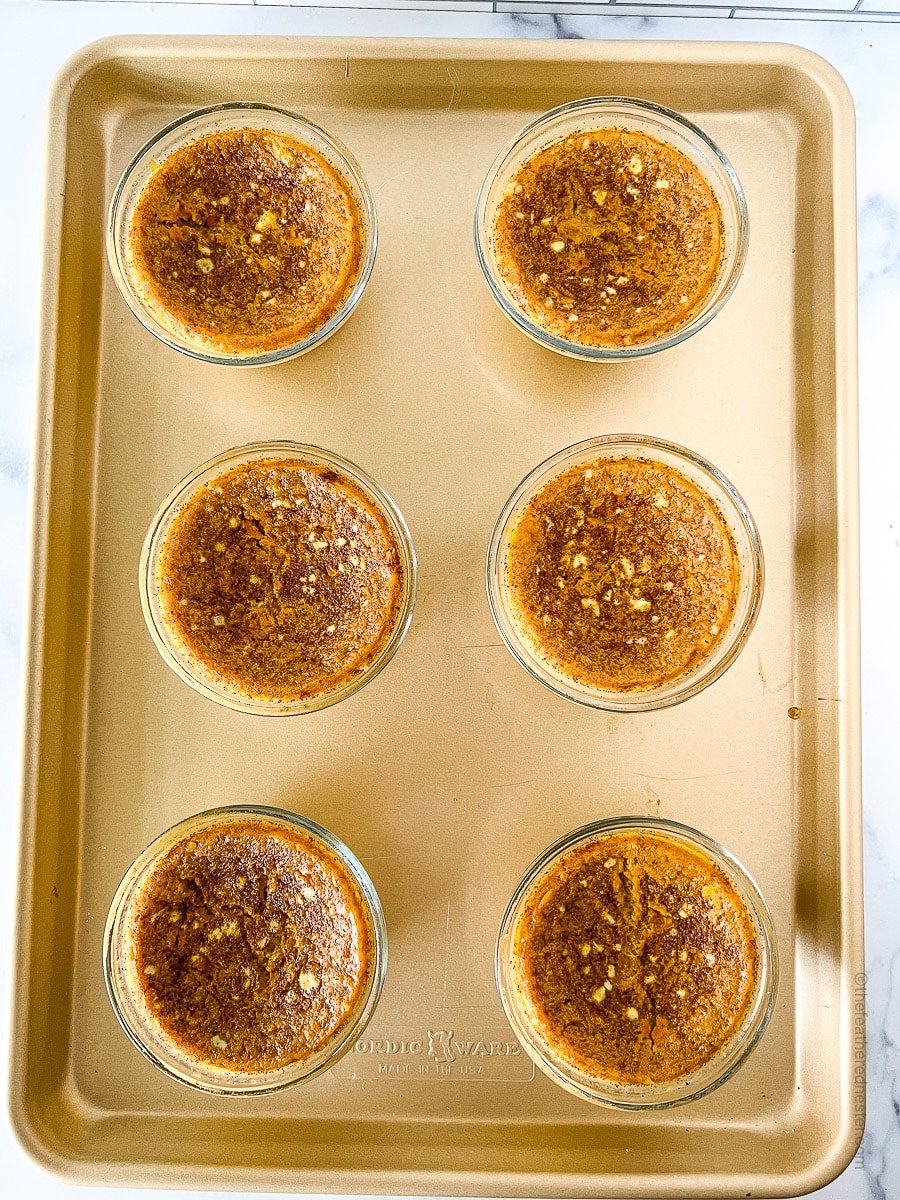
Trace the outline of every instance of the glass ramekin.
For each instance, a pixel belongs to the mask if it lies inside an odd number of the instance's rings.
[[[169,493],[157,512],[146,535],[139,563],[139,586],[142,608],[148,630],[163,659],[181,679],[202,695],[232,709],[256,715],[276,716],[293,715],[324,709],[358,692],[381,672],[397,652],[411,624],[415,604],[417,580],[417,563],[411,536],[402,513],[388,493],[358,466],[333,452],[318,447],[287,441],[256,442],[221,453],[194,470]],[[203,667],[166,625],[160,601],[158,576],[160,555],[170,526],[182,507],[201,486],[238,465],[269,459],[296,459],[331,467],[357,485],[387,520],[399,549],[403,574],[403,593],[394,629],[377,655],[359,673],[334,690],[317,697],[295,701],[261,700],[228,686]]]
[[[732,165],[708,135],[681,114],[645,100],[622,97],[593,97],[562,104],[531,121],[497,156],[488,171],[478,196],[474,221],[475,248],[479,264],[496,303],[515,325],[539,344],[570,357],[599,362],[633,359],[677,345],[700,330],[718,313],[733,292],[743,268],[748,248],[748,217],[744,193]],[[505,185],[528,158],[572,133],[609,127],[646,133],[684,153],[697,167],[709,183],[720,206],[724,230],[724,254],[719,273],[702,307],[688,323],[657,339],[623,347],[597,347],[582,345],[560,338],[528,318],[509,293],[496,264],[493,242],[494,217]]]
[[[326,340],[347,320],[359,301],[371,276],[377,249],[377,219],[373,196],[352,153],[336,138],[301,115],[279,107],[259,103],[231,102],[197,109],[173,121],[150,139],[138,152],[126,168],[115,189],[110,206],[107,230],[107,257],[115,283],[132,312],[151,333],[168,346],[204,362],[242,366],[261,366],[301,356]],[[210,133],[234,129],[262,129],[292,136],[315,149],[343,176],[354,194],[362,222],[363,248],[358,276],[341,307],[319,328],[296,343],[270,351],[226,353],[180,336],[159,317],[164,311],[143,294],[135,280],[130,258],[129,235],[136,203],[151,174],[167,156],[175,150]]]
[[[314,821],[285,810],[259,805],[236,805],[211,809],[179,822],[156,839],[134,861],[120,883],[111,904],[104,933],[103,964],[107,993],[116,1016],[131,1042],[155,1066],[174,1079],[203,1091],[226,1095],[269,1094],[315,1077],[338,1062],[367,1026],[380,998],[387,967],[388,949],[386,929],[380,901],[372,881],[358,859],[340,839]],[[146,1012],[138,986],[133,981],[133,948],[128,937],[128,923],[144,882],[163,855],[186,837],[235,820],[281,825],[300,830],[319,843],[339,861],[357,885],[370,930],[372,956],[366,982],[354,1012],[328,1044],[303,1061],[265,1072],[238,1072],[196,1062],[181,1054]]]
[[[712,1091],[736,1073],[764,1033],[774,1009],[778,977],[777,945],[773,922],[759,888],[741,863],[724,847],[695,829],[675,821],[646,817],[621,817],[594,822],[563,836],[540,855],[521,879],[503,916],[497,944],[495,967],[497,984],[504,1009],[519,1042],[540,1069],[563,1088],[592,1103],[628,1110],[664,1109],[696,1099]],[[565,1061],[544,1041],[528,1011],[528,999],[519,977],[515,949],[519,922],[536,887],[557,864],[572,851],[610,835],[622,833],[653,834],[681,844],[709,859],[725,874],[746,905],[754,925],[759,953],[757,985],[743,1023],[714,1057],[696,1070],[674,1081],[648,1085],[626,1085],[592,1076]]]
[[[715,466],[685,447],[649,436],[621,434],[588,439],[557,452],[535,467],[512,493],[499,516],[490,539],[487,558],[487,590],[490,607],[500,635],[515,659],[538,681],[561,696],[590,707],[615,712],[643,712],[678,704],[697,694],[724,673],[740,653],[757,620],[764,588],[764,560],[758,530],[747,506],[733,485]],[[739,592],[731,622],[715,646],[692,670],[655,689],[628,692],[594,689],[562,674],[544,659],[531,644],[528,634],[521,628],[509,598],[505,580],[510,537],[525,506],[548,481],[575,465],[601,459],[619,459],[629,456],[675,468],[711,498],[732,533],[740,565]]]

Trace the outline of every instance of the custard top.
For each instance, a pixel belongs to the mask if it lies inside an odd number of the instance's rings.
[[[134,976],[150,1016],[187,1059],[233,1071],[263,1073],[305,1060],[324,1047],[342,1028],[358,1006],[370,972],[374,943],[368,908],[351,873],[321,841],[302,831],[271,821],[233,819],[187,837],[168,850],[153,867],[135,899],[127,931],[133,951]]]
[[[722,266],[724,230],[720,206],[706,178],[684,153],[641,131],[606,128],[573,133],[536,152],[520,166],[507,185],[494,219],[493,242],[498,269],[513,299],[529,319],[564,340],[586,346],[618,348],[656,340],[687,324],[703,306]]]
[[[631,692],[658,688],[695,668],[722,638],[733,616],[740,582],[739,561],[732,533],[711,497],[675,469],[658,462],[628,457],[590,461],[570,468],[548,481],[526,504],[510,534],[504,579],[518,626],[536,653],[558,672],[580,684],[600,690]]]
[[[137,200],[129,231],[129,251],[136,286],[156,318],[175,333],[203,348],[228,354],[245,355],[280,349],[303,340],[325,324],[339,310],[359,275],[362,252],[362,217],[347,179],[315,149],[286,134],[249,128],[223,130],[203,136],[171,152],[150,176]]]
[[[175,640],[218,681],[241,694],[256,699],[289,702],[315,698],[333,692],[366,669],[384,648],[399,618],[404,590],[404,570],[397,540],[387,517],[355,483],[332,468],[296,459],[272,458],[240,464],[201,486],[178,510],[164,538],[158,565],[159,594],[162,616]]]
[[[700,851],[662,835],[625,832],[602,836],[568,853],[536,882],[517,923],[513,946],[523,998],[540,1037],[565,1061],[592,1076],[622,1084],[639,1085],[663,1083],[680,1078],[711,1060],[741,1026],[754,996],[759,970],[757,936],[748,907],[724,872]]]

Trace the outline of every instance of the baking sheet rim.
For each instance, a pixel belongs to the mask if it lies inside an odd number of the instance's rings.
[[[236,54],[276,59],[309,57],[309,50],[334,57],[440,59],[596,61],[606,51],[617,61],[692,65],[754,61],[796,70],[811,79],[830,104],[834,132],[835,336],[839,502],[837,617],[841,649],[840,676],[844,685],[837,750],[841,759],[842,961],[863,966],[859,589],[858,438],[855,237],[841,237],[841,229],[855,228],[855,114],[849,88],[835,68],[815,52],[787,43],[746,42],[576,41],[410,38],[269,37],[124,35],[95,40],[73,54],[60,70],[49,94],[46,128],[47,161],[44,184],[44,227],[37,348],[37,405],[29,513],[22,671],[22,733],[19,826],[21,831],[15,896],[18,904],[10,984],[11,1000],[8,1118],[19,1143],[39,1166],[62,1178],[80,1182],[96,1181],[102,1170],[104,1182],[134,1182],[133,1172],[117,1163],[71,1158],[51,1147],[29,1114],[23,1086],[28,1032],[27,1004],[31,942],[30,901],[34,865],[43,643],[50,514],[49,479],[53,452],[57,329],[56,301],[59,289],[66,145],[53,131],[67,127],[70,96],[91,71],[111,61],[171,55],[214,58]],[[391,1171],[352,1171],[354,1190],[402,1192],[404,1180],[421,1193],[425,1182],[434,1194],[544,1194],[525,1173],[512,1189],[506,1173],[501,1193],[494,1172]],[[843,1114],[842,1130],[829,1157],[804,1175],[774,1176],[765,1184],[770,1195],[796,1195],[826,1185],[844,1169],[857,1150],[863,1132],[851,1104]],[[568,1175],[559,1196],[596,1194],[597,1175]],[[178,1165],[144,1163],[147,1178],[185,1183]],[[304,1187],[328,1189],[342,1172],[327,1170],[305,1172]],[[842,1048],[846,1076],[853,1075],[853,1034]],[[256,1188],[267,1169],[247,1168],[247,1182]],[[851,1011],[842,1029],[851,1031],[853,999],[846,991],[841,1000]],[[697,1179],[696,1195],[717,1195]],[[199,1177],[216,1175],[216,1168],[195,1168]],[[630,1183],[646,1178],[645,1190],[659,1178],[633,1176]],[[283,1189],[297,1191],[297,1179],[289,1179]],[[751,1183],[757,1191],[764,1177],[754,1175]],[[857,988],[861,973],[851,974]]]

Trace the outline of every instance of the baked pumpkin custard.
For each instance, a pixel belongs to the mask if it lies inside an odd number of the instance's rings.
[[[625,456],[582,461],[545,482],[523,507],[509,535],[503,584],[518,630],[537,656],[554,671],[581,686],[604,691],[626,693],[658,689],[692,671],[712,652],[733,620],[741,579],[740,560],[730,527],[711,496],[673,467],[651,459]]]
[[[334,1064],[368,1023],[379,999],[386,969],[386,929],[378,896],[363,866],[337,837],[311,820],[281,809],[249,805],[213,809],[185,819],[158,837],[130,866],[112,899],[104,937],[104,976],[113,1011],[133,1044],[160,1070],[184,1083],[213,1093],[235,1095],[277,1091],[312,1077]]]
[[[323,842],[285,822],[232,819],[192,834],[169,848],[153,866],[134,899],[125,933],[132,954],[133,976],[147,1015],[179,1054],[192,1061],[235,1072],[266,1073],[301,1062],[322,1050],[341,1030],[358,1007],[372,966],[373,932],[367,905],[353,876]]]
[[[259,128],[226,128],[208,132],[170,151],[148,176],[134,205],[127,236],[127,258],[132,286],[156,321],[171,333],[202,350],[234,357],[257,355],[297,345],[323,327],[343,306],[359,277],[364,251],[364,222],[353,188],[336,166],[312,146],[287,133]]]
[[[725,248],[724,218],[712,186],[693,160],[682,151],[639,129],[592,128],[571,133],[533,152],[510,176],[493,218],[492,243],[497,273],[512,300],[529,321],[565,341],[588,347],[619,348],[660,340],[689,324],[702,309],[722,270]]]
[[[520,977],[541,1035],[555,1052],[585,1073],[623,1084],[655,1084],[685,1076],[715,1056],[741,1026],[756,986],[758,952],[752,917],[733,884],[716,865],[696,851],[662,837],[642,833],[607,836],[570,853],[541,881],[520,919],[514,952],[520,961]]]
[[[313,457],[277,457],[250,458],[210,477],[178,504],[161,540],[153,580],[160,623],[168,643],[190,673],[242,698],[285,705],[316,700],[338,692],[367,673],[380,660],[411,601],[407,566],[398,531],[384,506],[347,473]]]

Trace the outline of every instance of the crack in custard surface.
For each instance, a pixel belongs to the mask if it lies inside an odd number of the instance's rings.
[[[178,510],[164,539],[158,566],[159,600],[164,621],[178,644],[221,684],[243,695],[262,700],[288,702],[313,699],[337,690],[371,665],[389,640],[401,613],[405,574],[399,545],[386,516],[356,484],[333,468],[297,459],[270,459],[237,466],[201,486]]]
[[[263,1073],[306,1060],[333,1040],[358,1008],[370,971],[374,945],[367,905],[351,872],[316,838],[274,822],[234,820],[193,834],[171,847],[153,867],[135,899],[126,932],[133,952],[133,974],[146,1010],[182,1055],[194,1062],[243,1073]]]
[[[606,835],[566,854],[535,885],[516,926],[513,949],[525,1005],[540,1037],[566,1062],[593,1077],[626,1085],[649,1085],[669,1082],[687,1075],[711,1060],[738,1031],[752,1003],[759,971],[757,935],[747,905],[723,871],[702,853],[666,837],[640,833]]]
[[[493,245],[498,269],[516,305],[536,324],[566,341],[587,346],[618,348],[660,339],[689,323],[702,308],[720,272],[724,254],[724,228],[720,206],[707,179],[685,154],[641,131],[606,128],[573,133],[535,153],[519,167],[507,186],[494,218]]]
[[[142,189],[131,220],[128,243],[135,284],[156,317],[166,328],[203,348],[239,355],[277,350],[301,341],[323,326],[342,306],[359,274],[362,255],[362,216],[347,179],[315,149],[286,134],[250,128],[212,132],[173,151],[158,166]]]
[[[732,532],[712,499],[677,470],[654,461],[628,457],[617,459],[599,459],[572,467],[545,483],[524,507],[509,537],[504,577],[510,605],[520,629],[535,653],[565,677],[587,687],[624,693],[657,688],[693,670],[719,642],[733,618],[740,581],[740,566]]]

